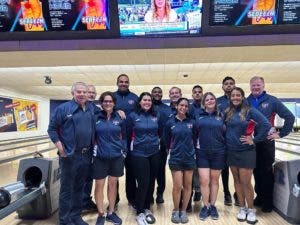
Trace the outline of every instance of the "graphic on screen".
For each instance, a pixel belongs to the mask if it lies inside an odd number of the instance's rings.
[[[19,1],[13,0],[0,0],[0,31],[8,31],[12,32],[17,31],[43,31],[48,29],[45,23],[42,2],[39,0],[17,0]]]
[[[107,30],[110,28],[109,17],[108,0],[45,0],[47,1],[39,0],[0,0],[0,31],[8,31],[12,32],[17,31],[54,31],[83,30]]]
[[[102,30],[109,29],[108,6],[108,0],[49,0],[49,12],[50,30]]]
[[[277,24],[277,19],[276,0],[211,0],[210,21],[210,26],[223,25],[233,25],[237,26],[269,24]]]
[[[120,28],[121,36],[156,35],[186,34],[199,34],[201,31],[202,1],[203,0],[133,0],[118,0]]]
[[[280,24],[300,24],[300,0],[279,0],[278,7],[278,20]]]

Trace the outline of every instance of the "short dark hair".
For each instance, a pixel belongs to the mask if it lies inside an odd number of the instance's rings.
[[[235,82],[234,78],[230,76],[227,76],[223,79],[222,84],[223,84],[228,80],[232,80],[235,84]]]
[[[126,74],[120,74],[117,78],[117,83],[119,81],[120,77],[124,77],[123,76],[128,78],[129,81],[129,76]]]
[[[162,92],[162,89],[158,86],[156,86],[152,88],[151,92],[152,92],[156,89],[160,89]]]
[[[104,99],[106,96],[110,96],[112,99],[114,103],[115,104],[116,104],[116,100],[117,101],[115,97],[112,92],[108,91],[105,91],[107,92],[103,92],[100,96],[99,99],[99,103],[102,104],[104,100]]]
[[[196,85],[191,89],[193,90],[197,88],[200,88],[203,92],[203,90],[202,86],[198,85]]]

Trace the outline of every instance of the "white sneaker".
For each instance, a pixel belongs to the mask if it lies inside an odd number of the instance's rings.
[[[144,213],[145,217],[146,220],[148,224],[154,224],[156,220],[153,214],[149,209],[145,209]]]
[[[247,219],[246,217],[247,223],[251,224],[255,224],[257,222],[256,215],[256,210],[252,208],[249,208],[248,210]]]
[[[245,207],[241,207],[239,210],[239,211],[237,215],[237,220],[241,222],[246,221],[247,215],[247,209]]]
[[[147,221],[146,220],[145,214],[144,213],[140,213],[137,217],[136,215],[136,220],[138,225],[148,225]]]

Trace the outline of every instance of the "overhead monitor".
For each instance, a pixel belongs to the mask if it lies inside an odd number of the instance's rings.
[[[0,31],[5,32],[33,32],[56,31],[61,31],[106,30],[110,27],[109,19],[108,0],[33,0],[0,0]]]
[[[209,20],[210,26],[229,25],[237,26],[256,25],[263,25],[276,24],[277,22],[276,0],[263,0],[265,1],[259,0],[212,0],[211,3],[210,17]]]
[[[121,36],[163,36],[186,35],[198,35],[201,31],[202,9],[202,0],[118,0],[118,5]]]
[[[300,24],[300,0],[279,0],[278,3],[278,18],[279,24]]]
[[[300,33],[300,0],[211,0],[204,3],[204,13],[203,18],[208,18],[207,20],[203,20],[203,35],[234,35],[257,34],[294,33]]]

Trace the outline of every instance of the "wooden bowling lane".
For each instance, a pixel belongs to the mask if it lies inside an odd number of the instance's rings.
[[[218,198],[216,205],[218,209],[220,216],[219,220],[213,220],[209,218],[204,222],[200,221],[198,217],[199,211],[201,207],[201,202],[193,202],[193,212],[189,214],[189,221],[188,225],[204,224],[211,225],[233,225],[246,224],[245,222],[241,223],[236,220],[236,216],[239,208],[235,206],[224,206],[223,201],[223,192],[220,178],[220,188]],[[152,210],[156,218],[156,225],[168,225],[172,224],[170,218],[173,207],[172,198],[172,184],[171,175],[169,170],[167,167],[167,183],[164,198],[166,203],[159,205],[155,204],[152,206]],[[123,219],[123,225],[135,225],[135,213],[131,206],[128,206],[125,195],[124,176],[120,180],[120,193],[121,201],[119,205],[117,213]],[[14,213],[0,221],[0,225],[53,225],[57,224],[58,213],[56,213],[46,220],[22,220],[18,219],[17,213]],[[289,224],[276,213],[274,211],[271,213],[263,213],[258,209],[257,211],[258,225],[287,225]],[[11,178],[6,180],[15,181],[16,177],[18,162],[13,165],[6,164],[1,166],[0,168],[2,172],[4,168],[11,171],[6,174]],[[95,224],[97,217],[97,212],[92,213],[87,213],[83,214],[83,219],[91,225]],[[230,189],[233,194],[234,191],[232,177],[230,179]],[[5,183],[3,181],[3,176],[1,176],[1,183]],[[107,202],[106,198],[104,202]],[[107,221],[106,224],[110,224]]]
[[[0,165],[4,163],[9,162],[14,158],[18,157],[22,157],[22,155],[27,154],[25,155],[30,155],[37,151],[41,151],[45,153],[46,150],[49,149],[53,150],[55,147],[53,143],[48,139],[47,140],[43,140],[35,141],[29,144],[29,146],[23,147],[21,147],[25,145],[20,143],[16,144],[15,143],[15,148],[5,151],[1,151],[0,158]]]
[[[5,140],[1,140],[0,142],[0,146],[12,144],[21,143],[37,140],[48,139],[48,135],[42,135],[40,136],[36,136],[24,138],[18,138]]]

